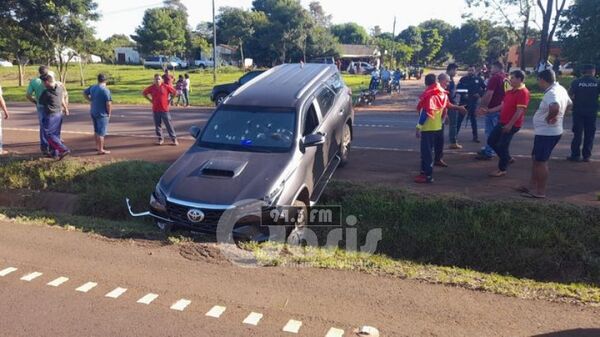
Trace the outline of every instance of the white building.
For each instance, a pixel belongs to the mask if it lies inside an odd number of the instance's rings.
[[[120,47],[115,49],[115,58],[117,64],[141,64],[141,60],[139,52],[132,47]]]

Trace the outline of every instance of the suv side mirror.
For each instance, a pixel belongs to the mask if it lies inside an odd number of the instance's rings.
[[[302,144],[303,148],[314,147],[324,144],[326,139],[326,135],[322,133],[313,133],[315,134],[310,134],[306,136],[302,139]]]
[[[190,135],[195,139],[196,139],[200,136],[201,130],[201,128],[197,126],[192,126],[189,131]]]

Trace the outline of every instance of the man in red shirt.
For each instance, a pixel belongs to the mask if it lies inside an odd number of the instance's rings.
[[[485,93],[481,100],[480,106],[479,115],[485,114],[485,134],[488,139],[492,131],[498,123],[499,114],[496,109],[500,106],[504,98],[506,88],[504,84],[506,77],[504,73],[504,66],[501,62],[497,61],[492,64],[491,71],[492,76],[488,81]],[[488,144],[479,152],[476,159],[481,160],[491,160],[494,155],[494,151]],[[486,113],[487,110],[497,112],[492,112]]]
[[[171,122],[171,116],[169,110],[169,95],[173,95],[177,92],[172,86],[164,83],[159,73],[154,76],[154,84],[145,89],[142,94],[146,99],[152,103],[152,107],[154,118],[156,134],[158,137],[157,145],[162,145],[164,142],[162,127],[162,123],[164,123],[173,145],[177,147],[178,141]]]
[[[488,138],[488,144],[497,154],[499,158],[498,170],[489,174],[490,177],[504,177],[507,173],[507,168],[511,159],[509,148],[513,137],[522,127],[526,111],[530,101],[530,93],[524,83],[526,74],[520,70],[510,73],[510,82],[511,90],[507,91],[500,106],[487,111],[488,114],[500,111],[499,122],[493,129]]]

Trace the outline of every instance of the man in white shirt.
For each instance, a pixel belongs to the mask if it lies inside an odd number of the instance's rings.
[[[566,112],[570,110],[573,104],[566,89],[557,82],[555,73],[550,68],[541,72],[537,75],[539,87],[544,91],[544,96],[537,111],[533,117],[534,131],[535,136],[534,145],[532,156],[533,161],[532,174],[529,188],[523,187],[520,189],[525,197],[536,198],[542,199],[546,197],[546,187],[549,174],[548,161],[550,158],[553,150],[560,140],[564,131],[563,126],[563,122]]]

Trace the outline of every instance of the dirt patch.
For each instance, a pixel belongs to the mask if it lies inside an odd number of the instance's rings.
[[[78,196],[74,194],[53,192],[43,191],[44,192],[25,190],[11,190],[9,191],[0,191],[0,207],[19,208],[26,208],[36,210],[44,210],[52,213],[67,214],[74,214],[79,200]]]
[[[180,255],[186,259],[192,261],[200,261],[209,263],[214,264],[228,264],[226,258],[221,254],[220,250],[217,246],[213,244],[203,243],[187,243],[182,245],[179,249]]]

